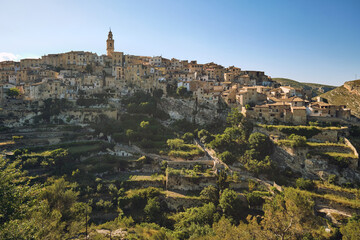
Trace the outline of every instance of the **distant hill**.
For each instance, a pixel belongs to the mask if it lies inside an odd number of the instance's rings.
[[[312,83],[304,83],[296,81],[291,79],[283,78],[273,78],[271,79],[279,83],[284,86],[287,85],[288,85],[295,88],[310,89],[314,90],[313,91],[313,96],[316,96],[320,94],[325,93],[336,88],[335,86],[326,85],[322,84]]]
[[[358,117],[360,117],[360,80],[356,80],[354,81],[349,81],[344,83],[344,85],[334,89],[330,91],[320,95],[322,97],[328,100],[329,103],[334,104],[341,105],[345,105],[349,108],[351,108],[352,114]]]

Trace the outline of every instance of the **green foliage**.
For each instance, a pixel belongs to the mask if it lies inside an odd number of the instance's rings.
[[[179,149],[185,144],[183,139],[168,139],[167,142],[167,144],[171,150],[174,150]]]
[[[152,198],[148,199],[147,203],[144,209],[147,221],[154,222],[159,222],[160,218],[162,214],[160,207],[159,200],[158,198]]]
[[[342,226],[340,229],[340,231],[343,236],[344,237],[341,239],[347,240],[355,240],[360,239],[360,217],[356,215],[349,219],[347,224]]]
[[[307,137],[298,135],[294,134],[291,134],[288,138],[293,141],[292,143],[292,147],[304,147],[308,144],[306,142],[306,138]]]
[[[168,155],[170,156],[183,158],[186,159],[190,159],[195,157],[202,156],[204,153],[204,151],[195,145],[191,144],[185,144],[183,139],[168,139],[167,142],[167,144],[171,150]]]
[[[308,139],[320,133],[321,133],[322,129],[328,129],[314,126],[294,126],[274,125],[258,125],[260,126],[267,129],[267,130],[272,131],[273,129],[277,129],[281,132],[285,134],[289,135],[293,134],[306,137]]]
[[[229,135],[232,140],[238,143],[244,142],[246,138],[246,134],[243,128],[237,127],[228,127],[224,130],[224,134]]]
[[[300,189],[305,190],[311,191],[314,190],[315,186],[314,182],[311,180],[302,178],[298,178],[296,181],[296,187]]]
[[[7,95],[12,98],[15,98],[20,95],[20,90],[18,88],[14,87],[15,88],[11,88],[7,91]]]
[[[33,189],[31,189],[25,181],[24,177],[24,173],[18,169],[18,162],[11,162],[1,157],[0,160],[0,224],[0,229],[3,224],[11,220],[21,217],[26,213],[26,209],[31,202],[26,202],[33,199],[32,193]]]
[[[183,232],[182,236],[186,238],[188,238],[195,233],[193,224],[200,226],[212,225],[214,221],[216,221],[219,216],[217,214],[215,205],[212,203],[208,203],[201,207],[191,208],[185,210],[187,211],[183,212],[180,212],[170,217],[175,223],[175,231]]]
[[[62,111],[70,108],[71,107],[71,103],[67,100],[63,98],[61,99],[52,99],[50,98],[45,100],[42,108],[41,109],[41,117],[44,121],[49,122],[51,117],[56,116],[62,112]]]
[[[256,149],[250,149],[252,150],[247,150],[244,155],[240,158],[240,161],[247,170],[254,173],[265,173],[271,169],[272,165],[272,161],[270,157],[269,156],[265,156],[264,160],[260,158],[260,153],[256,151],[254,150]]]
[[[244,117],[243,116],[237,108],[232,108],[230,113],[229,113],[227,117],[226,122],[229,126],[236,127],[240,126],[239,125],[242,121]]]
[[[211,185],[210,185],[206,187],[200,192],[200,194],[201,198],[205,200],[207,202],[211,202],[215,204],[217,204],[219,199],[219,190],[215,187]]]
[[[201,129],[203,130],[198,131],[198,137],[202,143],[210,143],[213,139],[214,141],[214,139],[213,135],[206,130],[205,129]]]
[[[156,99],[161,99],[164,93],[162,89],[155,89],[153,92],[153,97]]]
[[[225,216],[232,219],[239,222],[241,215],[242,217],[247,208],[245,204],[240,200],[239,194],[234,191],[229,189],[225,189],[220,195],[219,204]]]
[[[264,197],[269,197],[271,196],[269,192],[253,191],[251,192],[246,194],[246,197],[248,202],[251,207],[260,206],[264,203],[265,203],[265,201]]]
[[[338,176],[334,174],[330,174],[328,177],[328,183],[332,184],[336,184],[338,180]]]
[[[147,129],[148,128],[150,123],[148,122],[150,121],[143,121],[140,123],[140,127],[143,129]]]
[[[220,170],[218,173],[217,178],[217,187],[220,191],[221,193],[224,189],[228,188],[229,185],[227,181],[227,175],[225,171],[224,170]]]
[[[291,188],[286,188],[283,194],[278,194],[272,199],[267,201],[263,208],[264,212],[264,219],[261,224],[264,229],[267,230],[269,239],[277,238],[288,239],[298,239],[307,233],[311,234],[316,229],[320,228],[320,224],[313,211],[314,204],[313,200],[307,196]]]
[[[219,159],[225,163],[229,165],[231,165],[236,161],[236,157],[230,152],[228,151],[226,151],[218,155]]]
[[[250,148],[254,149],[255,151],[259,153],[258,159],[259,158],[263,158],[271,153],[271,142],[269,138],[269,137],[264,134],[256,132],[257,133],[252,133],[249,137],[249,142]]]
[[[187,88],[183,86],[181,86],[177,88],[176,93],[177,95],[182,96],[182,97],[186,95],[187,91]]]
[[[194,138],[194,134],[189,132],[185,133],[182,137],[182,138],[184,141],[184,142],[189,144],[193,142]]]

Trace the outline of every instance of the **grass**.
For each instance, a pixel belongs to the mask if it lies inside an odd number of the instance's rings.
[[[165,178],[165,176],[161,174],[159,175],[156,174],[152,175],[132,175],[129,177],[129,181],[151,181],[164,180]]]
[[[326,182],[324,183],[320,181],[314,181],[317,188],[321,188],[328,189],[335,191],[340,192],[350,193],[355,195],[359,197],[358,198],[360,197],[360,189],[352,188],[345,188],[335,185],[331,184]]]
[[[335,157],[336,159],[336,157],[349,158],[357,159],[357,158],[354,154],[348,153],[331,152],[324,152],[326,153],[322,153],[331,157]]]
[[[311,147],[328,147],[326,146],[341,147],[347,148],[349,147],[345,144],[339,143],[326,142],[326,143],[308,142],[307,141],[307,145]]]
[[[211,171],[197,171],[190,169],[175,169],[167,167],[167,173],[170,174],[177,175],[181,175],[187,177],[192,177],[197,178],[201,176],[204,177],[210,177],[214,176],[214,173]]]
[[[359,209],[360,207],[360,203],[359,199],[349,199],[345,197],[333,194],[326,194],[322,195],[317,193],[311,192],[305,190],[295,189],[301,193],[310,197],[316,198],[320,198],[332,202],[348,207],[355,209]]]

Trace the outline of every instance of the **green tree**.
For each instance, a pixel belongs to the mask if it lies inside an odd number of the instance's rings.
[[[229,165],[231,165],[236,161],[236,157],[231,152],[227,151],[224,152],[218,155],[219,159],[225,163]]]
[[[255,149],[255,151],[259,153],[259,156],[254,158],[263,158],[267,155],[269,155],[271,148],[271,143],[269,137],[264,134],[257,132],[256,133],[252,133],[249,137],[248,143],[249,141],[250,148]]]
[[[264,212],[264,219],[262,223],[263,228],[268,231],[269,239],[299,239],[305,234],[314,232],[320,225],[314,212],[314,203],[312,199],[292,188],[285,188],[283,193],[277,195],[271,200],[267,201],[263,208]]]
[[[164,92],[163,91],[162,89],[155,89],[153,92],[153,97],[156,99],[161,99],[161,97],[162,97]]]
[[[178,87],[176,91],[177,95],[181,96],[185,96],[185,95],[187,92],[187,88],[183,86],[179,86],[181,87]]]
[[[198,131],[198,137],[202,143],[209,143],[214,139],[213,135],[206,130],[205,129],[201,129],[203,130]]]
[[[306,145],[306,138],[307,137],[294,134],[291,134],[288,138],[293,141],[292,143],[292,147],[305,147]]]
[[[228,187],[227,176],[226,172],[224,170],[220,170],[217,176],[217,186],[220,191],[221,192]]]
[[[135,141],[136,139],[136,133],[133,131],[135,130],[129,129],[126,130],[126,135],[129,141]]]
[[[226,121],[228,125],[234,127],[238,127],[241,122],[242,122],[243,118],[243,116],[237,108],[232,108],[230,113],[228,115]]]
[[[237,222],[244,213],[246,209],[245,205],[241,200],[239,196],[239,194],[234,191],[229,189],[225,189],[220,195],[219,204],[225,216],[231,218]]]
[[[169,139],[167,140],[167,144],[170,148],[170,149],[174,150],[179,149],[184,145],[184,141],[185,140],[181,139],[175,138],[177,139]]]
[[[183,139],[185,143],[191,144],[192,143],[194,138],[194,134],[189,132],[185,133],[182,137],[182,139]]]
[[[7,91],[7,95],[12,98],[15,98],[20,95],[20,90],[18,88],[14,87],[15,88],[11,88]]]
[[[150,124],[149,121],[143,121],[140,123],[140,127],[143,129],[147,129],[148,128]]]
[[[343,239],[346,240],[355,240],[360,239],[360,217],[356,215],[349,219],[347,224],[342,226],[340,229],[341,234],[343,235]]]
[[[147,221],[154,222],[159,222],[160,219],[162,214],[160,207],[159,200],[158,198],[152,198],[148,200],[144,210],[146,217]]]
[[[314,190],[315,186],[314,182],[311,180],[310,179],[298,178],[296,181],[296,187],[300,189],[305,190],[311,191]]]
[[[229,135],[232,140],[237,142],[239,143],[245,140],[246,136],[245,132],[243,128],[235,127],[229,127],[225,129],[224,134],[225,134]]]
[[[27,207],[26,201],[31,199],[31,195],[32,189],[27,185],[25,176],[23,172],[17,168],[19,162],[17,161],[11,163],[6,159],[0,156],[0,221],[0,228],[5,223],[9,221],[20,217],[24,214]]]
[[[219,190],[214,186],[210,185],[206,187],[200,192],[200,194],[201,198],[208,202],[213,202],[211,203],[217,204],[217,203],[219,199]]]

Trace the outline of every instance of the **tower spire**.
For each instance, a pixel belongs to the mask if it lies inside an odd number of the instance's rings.
[[[110,58],[111,57],[113,52],[114,52],[114,42],[113,35],[111,31],[111,26],[109,29],[108,38],[106,42],[107,44],[107,54]]]

